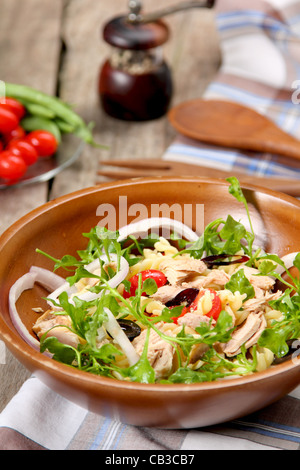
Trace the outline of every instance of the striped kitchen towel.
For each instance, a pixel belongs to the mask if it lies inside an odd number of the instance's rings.
[[[0,450],[85,450],[120,451],[150,451],[154,454],[160,451],[179,451],[183,452],[205,450],[300,450],[300,386],[288,395],[269,407],[240,419],[223,424],[198,429],[182,430],[169,430],[131,426],[110,418],[94,414],[59,396],[36,378],[31,376],[24,384],[18,393],[0,415]]]
[[[300,2],[296,0],[254,0],[250,2],[231,0],[219,0],[216,4],[216,20],[220,41],[222,56],[222,64],[216,77],[205,92],[202,98],[227,100],[247,106],[269,118],[286,132],[300,139]],[[300,166],[286,158],[275,155],[239,151],[235,149],[215,147],[179,135],[163,156],[166,160],[184,161],[194,164],[231,171],[237,171],[258,176],[300,178]]]
[[[113,457],[117,451],[186,452],[206,450],[300,450],[300,387],[277,402],[260,411],[231,422],[199,429],[179,430],[165,430],[130,426],[110,418],[94,414],[59,396],[32,375],[0,415],[0,449],[96,450],[113,451]],[[300,74],[300,2],[293,0],[244,0],[219,0],[216,5],[216,18],[222,48],[223,62],[219,74],[205,93],[206,98],[222,98],[248,105],[269,117],[285,130],[300,138],[300,106],[297,102],[297,87],[293,92],[292,87],[295,82]],[[239,169],[251,174],[300,176],[299,172],[272,155],[258,155],[255,159],[244,152],[203,146],[198,142],[179,137],[163,156],[167,159],[187,159],[211,166],[223,166],[227,169]]]

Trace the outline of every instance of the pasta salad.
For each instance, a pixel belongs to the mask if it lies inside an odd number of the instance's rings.
[[[37,249],[38,253],[54,260],[54,272],[50,272],[35,266],[12,286],[10,293],[10,313],[15,326],[26,341],[41,352],[71,367],[95,374],[120,380],[147,383],[189,383],[206,382],[247,375],[265,370],[291,356],[293,342],[300,338],[300,280],[290,274],[289,267],[300,268],[300,253],[293,253],[281,258],[254,246],[255,237],[247,203],[237,179],[231,177],[229,191],[245,207],[250,225],[250,230],[229,215],[226,220],[218,219],[209,224],[200,237],[182,224],[166,219],[155,220],[149,219],[112,233],[99,225],[86,234],[87,246],[77,257],[67,255],[59,260]],[[49,290],[47,298],[48,309],[41,312],[33,327],[34,337],[25,329],[16,307],[16,302],[24,290],[32,288],[37,281]],[[141,238],[139,231],[173,224],[174,229],[168,239],[154,232]],[[72,273],[65,280],[54,273],[61,266]],[[180,228],[184,236],[179,237],[175,230]]]

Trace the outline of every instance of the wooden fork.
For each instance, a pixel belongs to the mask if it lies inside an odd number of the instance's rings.
[[[225,171],[217,169],[208,168],[203,166],[190,164],[181,162],[170,161],[154,159],[148,160],[104,160],[100,161],[101,166],[108,166],[114,168],[106,169],[102,169],[97,172],[98,176],[103,176],[117,180],[143,177],[162,176],[199,176],[213,178],[220,178],[224,179],[231,176],[236,176],[241,183],[247,183],[259,185],[269,189],[280,191],[295,196],[300,196],[300,180],[295,179],[271,177],[270,178],[251,175],[246,175],[240,172],[234,171]]]

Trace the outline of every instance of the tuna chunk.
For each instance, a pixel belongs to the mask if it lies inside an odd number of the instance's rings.
[[[173,299],[176,295],[180,293],[183,289],[182,287],[178,287],[171,285],[166,285],[157,289],[157,291],[153,294],[151,296],[153,299],[161,302],[164,304]]]
[[[170,284],[176,286],[180,285],[184,281],[188,281],[192,279],[195,275],[203,273],[208,269],[205,263],[200,260],[189,258],[184,259],[166,259],[160,263],[160,268],[166,276]]]
[[[55,336],[61,343],[66,344],[72,346],[76,348],[79,343],[79,338],[76,334],[71,332],[67,327],[71,327],[71,320],[69,316],[65,315],[58,315],[54,313],[50,310],[48,310],[38,319],[33,327],[33,330],[40,339],[48,330],[50,330],[46,337]]]
[[[210,320],[210,317],[203,315],[199,315],[194,312],[188,312],[183,316],[178,318],[178,322],[177,320],[178,325],[185,325],[195,330],[195,328],[199,327],[201,323],[205,322],[205,323],[209,324]],[[212,323],[215,323],[214,319]]]
[[[261,289],[264,291],[268,291],[272,289],[275,283],[275,280],[268,276],[260,275],[258,270],[254,268],[243,266],[243,267],[239,269],[243,269],[245,275],[251,284],[256,288]]]
[[[183,287],[192,287],[200,289],[209,287],[213,288],[224,287],[230,279],[230,277],[225,271],[216,269],[211,270],[206,276],[201,277],[201,276],[196,279],[188,284],[184,283],[183,282]]]
[[[253,298],[246,301],[243,305],[244,310],[246,310],[250,312],[257,312],[262,310],[266,307],[268,306],[268,302],[272,300],[276,300],[282,296],[282,292],[281,291],[277,291],[277,292],[273,294],[266,292],[264,296],[260,296],[257,298]]]
[[[202,315],[198,315],[194,312],[189,312],[183,316],[178,318],[178,325],[182,326],[186,326],[194,330],[198,327],[203,323],[209,324],[211,319],[207,316]],[[191,352],[189,358],[189,363],[193,364],[202,358],[202,357],[209,348],[209,346],[203,343],[199,343],[201,344],[196,344],[192,347]],[[212,327],[216,323],[213,319],[212,321]]]
[[[248,348],[256,343],[262,332],[266,327],[266,322],[264,317],[262,313],[257,314],[253,313],[250,313],[244,323],[232,333],[232,337],[229,342],[223,345],[223,352],[229,357],[233,357],[241,352],[241,348],[245,343],[245,347]]]
[[[172,345],[163,340],[155,331],[151,329],[149,340],[148,348],[148,352],[147,356],[149,361],[155,372],[156,379],[160,380],[169,376],[172,370],[173,365],[173,361],[174,349]],[[134,339],[132,343],[137,353],[140,355],[142,354],[147,334],[147,330],[143,330],[141,334]]]

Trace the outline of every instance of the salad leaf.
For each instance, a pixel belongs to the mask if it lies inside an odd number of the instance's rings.
[[[153,278],[149,278],[148,279],[144,279],[146,280],[142,283],[142,292],[148,295],[152,295],[152,294],[156,293],[157,289],[157,285]]]
[[[234,328],[232,328],[232,319],[230,315],[223,309],[220,314],[214,327],[211,327],[211,322],[208,324],[204,322],[200,324],[200,326],[196,328],[196,332],[200,335],[202,343],[212,346],[216,342],[224,343],[228,342],[231,337],[231,334]]]
[[[155,371],[151,366],[147,356],[149,342],[150,332],[150,328],[148,328],[145,342],[142,354],[138,362],[132,366],[126,369],[119,369],[120,374],[124,377],[130,378],[132,382],[147,383],[155,383]]]
[[[255,238],[255,233],[253,227],[251,218],[249,208],[246,197],[245,197],[238,180],[236,177],[230,177],[226,179],[230,184],[229,189],[229,193],[235,197],[237,201],[243,203],[246,210],[247,215],[250,227],[251,233],[247,231],[245,237],[248,243],[248,255],[251,256],[251,261],[253,265],[255,257],[256,256],[253,257],[252,251],[253,247],[253,243]]]
[[[258,341],[258,344],[271,350],[278,358],[285,356],[289,351],[288,340],[297,339],[300,337],[300,295],[291,295],[292,290],[287,289],[279,299],[268,302],[272,308],[281,312],[283,316],[281,320],[274,321],[270,328],[265,329],[262,333]]]
[[[201,359],[203,363],[198,370],[193,370],[188,367],[180,367],[166,380],[160,382],[163,383],[184,383],[186,384],[215,381],[227,377],[239,375],[242,367],[245,374],[248,373],[255,372],[257,366],[256,351],[254,347],[253,358],[247,358],[245,348],[242,348],[242,352],[235,358],[235,362],[232,362],[218,354],[211,347]]]
[[[53,359],[68,365],[72,364],[76,357],[77,353],[75,348],[69,345],[63,344],[54,336],[51,336],[41,340],[40,350],[43,354],[46,350],[53,354]]]
[[[245,270],[241,268],[232,275],[229,282],[225,285],[225,288],[230,290],[232,293],[239,292],[241,293],[239,294],[246,294],[247,296],[247,300],[252,298],[255,296],[255,292],[254,288],[250,282],[245,275],[244,271]]]
[[[71,318],[72,326],[73,331],[79,336],[84,339],[85,337],[85,330],[86,332],[88,318],[90,318],[89,310],[91,306],[91,302],[86,302],[81,300],[76,297],[73,298],[75,304],[72,304],[69,300],[67,292],[62,292],[59,296],[59,304],[63,310],[60,314],[66,313]]]
[[[300,280],[292,275],[285,265],[284,263],[278,255],[271,254],[267,254],[260,257],[259,260],[259,264],[258,269],[262,275],[268,275],[274,277],[284,284],[289,288],[294,289],[298,292],[300,291]],[[281,266],[284,270],[284,271],[287,276],[292,282],[289,282],[281,275],[276,271],[277,265]],[[300,253],[298,253],[294,260],[293,265],[298,269],[300,269]]]
[[[170,309],[166,307],[162,310],[161,314],[151,318],[150,320],[152,324],[158,323],[162,321],[168,323],[169,323],[173,322],[173,318],[178,318],[181,314],[184,307],[184,305],[180,305]]]

